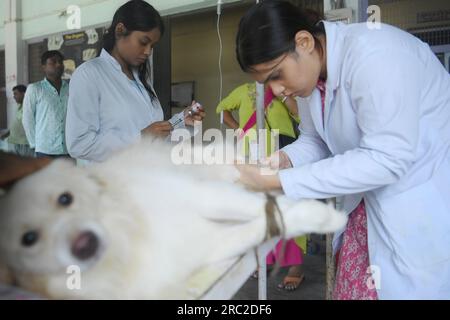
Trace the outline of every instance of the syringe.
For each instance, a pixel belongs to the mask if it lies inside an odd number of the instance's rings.
[[[169,121],[174,129],[181,124],[184,120],[184,111],[174,115]],[[203,109],[202,105],[200,103],[196,102],[191,108],[188,112],[188,115],[191,116],[197,113]]]

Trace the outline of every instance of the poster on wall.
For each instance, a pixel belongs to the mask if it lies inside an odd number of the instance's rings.
[[[98,56],[102,47],[102,38],[106,28],[99,28],[95,29],[88,29],[83,31],[79,31],[69,34],[52,36],[43,41],[47,50],[57,50],[61,52],[65,58],[64,63],[65,70],[63,75],[63,79],[69,80],[76,68],[85,62]]]

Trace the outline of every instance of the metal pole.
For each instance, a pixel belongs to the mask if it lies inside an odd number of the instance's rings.
[[[257,128],[258,156],[258,160],[266,157],[266,135],[262,132],[265,128],[264,105],[264,85],[256,82],[256,120]]]
[[[256,106],[257,130],[258,152],[258,161],[264,157],[266,149],[265,144],[265,135],[262,130],[265,129],[264,108],[264,85],[256,82]],[[267,277],[266,272],[267,268],[266,263],[266,255],[261,253],[258,248],[258,300],[267,300]]]

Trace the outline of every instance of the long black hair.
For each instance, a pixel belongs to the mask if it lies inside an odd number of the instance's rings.
[[[321,15],[311,10],[307,11],[303,11],[298,7],[286,1],[270,0],[263,0],[249,9],[243,17],[241,18],[236,40],[236,55],[241,68],[244,72],[248,72],[252,70],[252,66],[273,60],[288,52],[293,52],[295,49],[295,37],[296,33],[302,30],[307,31],[313,35],[315,39],[316,46],[322,51],[317,36],[325,33],[323,25],[318,23],[322,19]]]
[[[160,32],[162,37],[164,30],[164,26],[162,18],[156,9],[148,3],[142,0],[131,0],[120,7],[115,13],[110,27],[105,33],[103,37],[103,48],[110,53],[111,53],[116,43],[116,39],[115,30],[117,25],[122,22],[126,29],[125,37],[134,31],[142,31],[146,32],[157,28]],[[141,65],[138,70],[139,78],[145,87],[152,99],[157,98],[154,92],[151,88],[148,81],[151,72],[149,63],[147,62]]]

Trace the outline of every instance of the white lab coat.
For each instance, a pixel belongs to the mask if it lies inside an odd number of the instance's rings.
[[[74,158],[96,162],[102,162],[109,158],[116,152],[140,140],[142,130],[152,123],[163,120],[163,110],[157,98],[151,99],[144,86],[140,81],[137,70],[133,69],[133,74],[136,81],[131,80],[125,75],[116,59],[103,49],[100,56],[83,64],[76,70],[71,79],[66,124],[66,141],[69,153]]]
[[[283,149],[291,159],[294,168],[281,171],[280,177],[285,194],[294,198],[325,198],[338,197],[344,210],[349,214],[364,197],[368,222],[368,241],[370,264],[375,267],[374,279],[379,281],[378,295],[380,299],[450,299],[450,76],[426,44],[409,34],[391,26],[383,24],[380,30],[369,30],[365,23],[352,25],[324,22],[327,41],[327,77],[324,124],[322,118],[320,93],[316,89],[310,97],[299,100],[302,134],[296,142]],[[334,247],[339,246],[340,232],[335,235]]]

